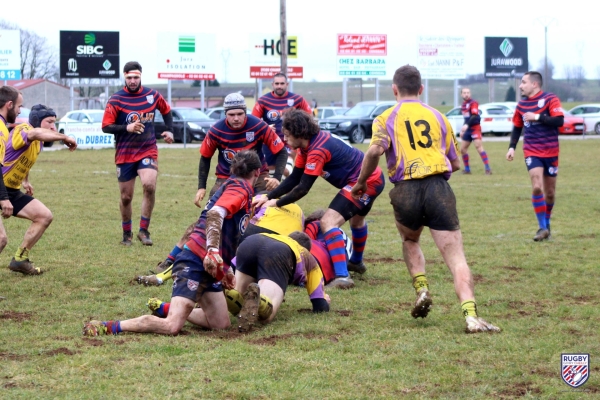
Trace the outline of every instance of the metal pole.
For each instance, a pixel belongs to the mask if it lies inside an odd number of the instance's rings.
[[[544,80],[548,80],[548,67],[547,48],[547,25],[544,26],[545,42],[545,54],[544,61],[545,59],[544,70],[544,74],[543,78]]]
[[[456,78],[454,81],[454,106],[452,107],[458,107],[459,103],[458,102],[458,81]]]
[[[342,98],[342,107],[347,107],[347,78],[343,78]]]
[[[293,80],[290,79],[289,82],[289,86],[288,88],[289,92],[294,92],[293,85]]]
[[[262,79],[258,79],[257,82],[258,80],[258,91],[257,95],[259,99],[262,95],[263,88],[262,85]]]
[[[201,110],[204,112],[206,108],[205,105],[205,81],[203,80],[201,80],[201,93],[200,91],[201,97]]]
[[[375,81],[375,100],[378,101],[379,101],[379,78],[376,78]]]
[[[281,72],[287,75],[288,74],[287,61],[287,39],[286,16],[286,0],[280,0],[280,48],[281,52],[280,63],[280,68]]]
[[[424,82],[424,102],[425,104],[429,104],[428,89],[428,79],[425,79]]]
[[[70,110],[73,111],[74,109],[74,91],[72,83],[72,80],[69,80],[70,98]]]
[[[172,103],[171,88],[172,90],[171,79],[168,79],[167,96],[167,100],[170,106],[173,106]]]

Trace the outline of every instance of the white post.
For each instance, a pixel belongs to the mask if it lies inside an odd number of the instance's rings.
[[[458,107],[459,103],[458,102],[458,81],[456,78],[454,81],[454,103],[453,107]]]
[[[428,79],[425,79],[424,82],[424,102],[425,104],[429,104],[428,89]]]
[[[379,101],[379,78],[375,78],[375,100],[378,101]]]
[[[342,107],[347,107],[347,78],[343,78],[342,98]]]
[[[201,80],[201,93],[200,91],[201,97],[201,110],[204,112],[206,108],[205,103],[205,81],[203,80]]]
[[[171,83],[171,79],[168,79],[167,96],[167,100],[170,106],[173,106],[172,103],[171,91],[172,87]]]

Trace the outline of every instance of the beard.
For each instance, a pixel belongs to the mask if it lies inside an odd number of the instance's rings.
[[[126,85],[129,91],[133,93],[134,93],[138,92],[141,88],[141,79],[138,85],[132,86]]]
[[[12,124],[16,122],[17,115],[19,115],[16,112],[16,108],[13,106],[14,107],[8,110],[6,120],[7,122]]]
[[[279,89],[275,89],[275,94],[277,94],[279,96],[283,96],[285,94],[286,90],[285,89],[277,88]]]

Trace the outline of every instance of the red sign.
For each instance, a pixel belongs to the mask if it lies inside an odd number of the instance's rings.
[[[172,73],[158,72],[158,78],[162,79],[179,80],[215,80],[215,74],[203,73]]]
[[[273,76],[281,71],[280,67],[276,66],[250,66],[250,78],[272,78]],[[303,78],[303,66],[289,66],[287,76],[289,78]]]
[[[337,55],[378,55],[380,56],[387,55],[387,35],[383,34],[338,34]]]

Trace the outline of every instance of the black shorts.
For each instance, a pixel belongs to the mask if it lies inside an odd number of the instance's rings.
[[[237,270],[258,280],[267,279],[272,281],[282,288],[284,294],[288,285],[292,280],[296,265],[296,256],[287,244],[263,235],[258,234],[246,238],[243,243],[239,246],[236,255],[236,263]]]
[[[13,216],[17,216],[20,211],[32,201],[35,199],[33,197],[24,193],[20,189],[6,188],[10,201],[13,206]]]
[[[460,229],[456,206],[456,199],[450,186],[441,173],[421,179],[409,180],[398,182],[389,194],[394,211],[396,221],[412,230],[417,230],[423,226],[427,226],[433,230],[454,231]]]

